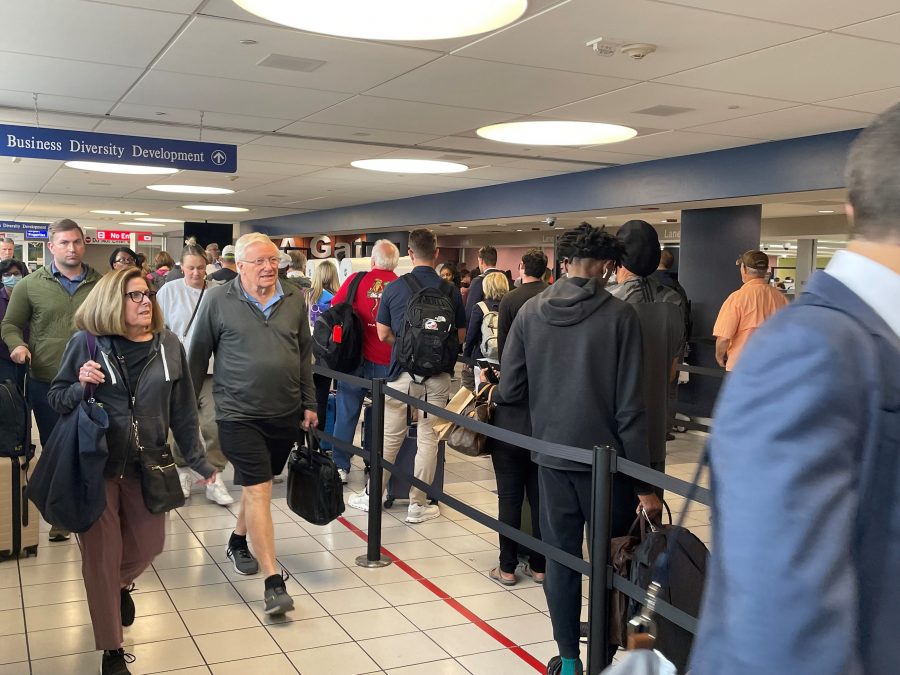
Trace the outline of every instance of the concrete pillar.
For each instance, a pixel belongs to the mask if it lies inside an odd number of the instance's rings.
[[[817,249],[817,241],[814,239],[799,239],[796,259],[795,296],[797,296],[804,290],[809,278],[816,269]]]
[[[717,368],[712,330],[721,305],[729,294],[741,287],[740,273],[734,262],[745,251],[759,248],[761,233],[761,205],[683,210],[682,217],[678,278],[691,302],[693,326],[693,337],[702,341],[691,343],[691,364]],[[692,414],[705,417],[710,415],[721,381],[713,377],[693,374],[690,382],[680,387],[679,396],[680,402],[692,408]]]

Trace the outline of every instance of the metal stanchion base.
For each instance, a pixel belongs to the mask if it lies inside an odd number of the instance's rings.
[[[369,560],[367,554],[364,554],[359,556],[355,559],[356,565],[365,568],[380,568],[385,567],[391,564],[392,560],[388,558],[381,558],[377,560]]]

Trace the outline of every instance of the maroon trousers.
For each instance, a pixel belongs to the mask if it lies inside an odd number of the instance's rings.
[[[151,514],[144,505],[139,479],[126,478],[105,480],[107,502],[105,510],[98,521],[86,532],[77,536],[82,556],[82,570],[97,650],[113,650],[123,645],[123,631],[121,623],[120,590],[129,585],[146,569],[163,549],[165,538],[165,514]]]

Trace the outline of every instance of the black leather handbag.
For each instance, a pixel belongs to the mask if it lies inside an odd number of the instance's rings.
[[[147,448],[140,445],[136,423],[134,423],[134,431],[141,471],[141,481],[142,495],[145,506],[151,513],[158,514],[164,513],[183,506],[186,500],[182,491],[174,458],[168,444],[159,448]]]
[[[287,502],[290,509],[309,523],[316,525],[326,525],[344,513],[343,487],[338,471],[332,459],[318,448],[318,444],[312,433],[302,433],[288,460]]]

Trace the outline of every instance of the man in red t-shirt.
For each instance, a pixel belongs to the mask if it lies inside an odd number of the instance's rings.
[[[363,379],[383,378],[387,376],[391,360],[392,345],[380,341],[376,327],[376,318],[383,291],[388,284],[397,279],[397,275],[393,272],[399,261],[400,254],[396,245],[383,239],[377,241],[373,247],[370,272],[366,272],[357,290],[356,297],[352,299],[352,306],[364,325],[363,348],[363,361],[359,368],[352,374]],[[363,401],[367,389],[339,381],[337,387],[334,437],[349,442],[353,440]],[[333,446],[332,455],[343,483],[347,483],[350,466],[350,455]],[[332,307],[347,300],[348,289],[356,275],[349,275],[332,300]]]

